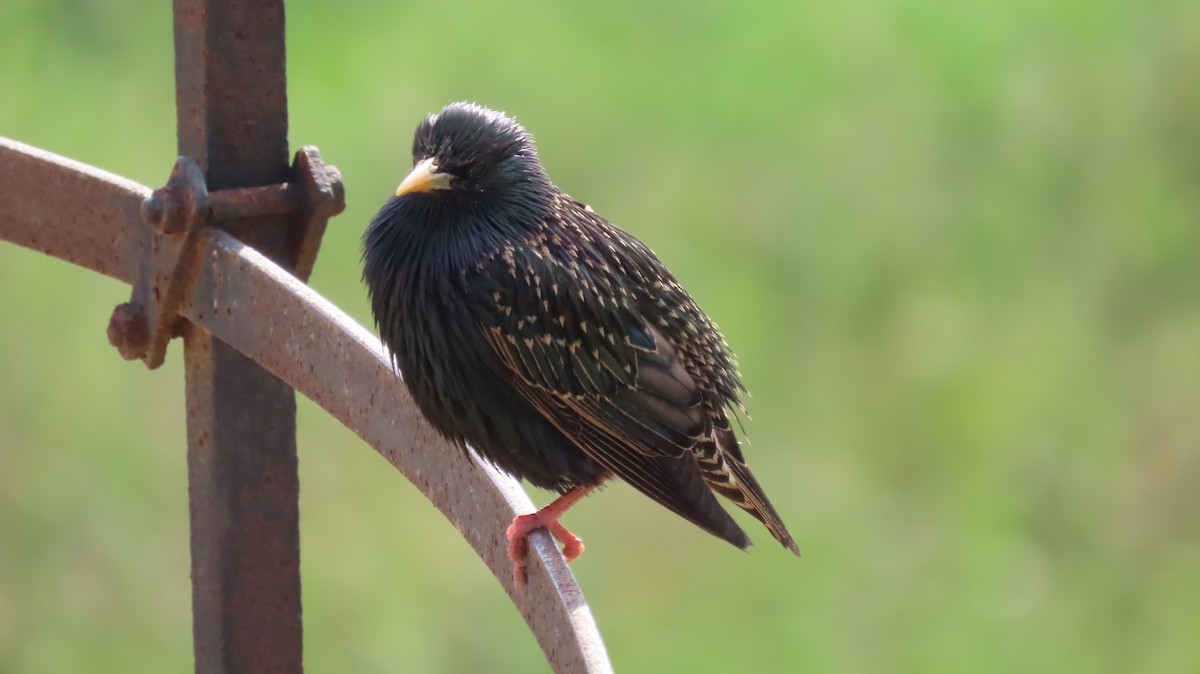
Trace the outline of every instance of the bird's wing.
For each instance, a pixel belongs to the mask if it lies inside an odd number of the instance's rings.
[[[587,266],[580,259],[534,246],[505,249],[477,270],[471,279],[479,329],[494,355],[494,363],[519,394],[591,458],[656,501],[708,531],[742,548],[749,546],[749,539],[717,502],[705,480],[693,450],[701,443],[713,444],[713,419],[699,387],[663,334],[643,318],[636,299],[618,277]]]

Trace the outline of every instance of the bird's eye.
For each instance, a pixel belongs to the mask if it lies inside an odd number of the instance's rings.
[[[458,179],[467,179],[471,177],[471,172],[468,166],[459,165],[461,166],[448,166],[441,169],[445,172]]]

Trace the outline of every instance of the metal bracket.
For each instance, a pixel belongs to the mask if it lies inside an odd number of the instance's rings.
[[[208,191],[203,171],[193,159],[180,156],[166,185],[154,191],[141,205],[142,219],[151,226],[146,232],[131,300],[116,307],[108,325],[108,339],[126,360],[141,359],[153,370],[163,363],[168,342],[179,333],[179,309],[196,276],[200,235],[205,226],[217,226],[229,220],[276,215],[296,215],[297,243],[289,265],[294,276],[305,282],[311,273],[328,219],[345,209],[344,187],[337,167],[325,166],[316,147],[304,146],[297,152],[292,168],[293,181],[271,185]]]

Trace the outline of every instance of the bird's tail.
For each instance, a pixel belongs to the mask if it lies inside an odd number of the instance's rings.
[[[732,433],[718,433],[717,441],[712,444],[711,455],[702,451],[697,458],[704,479],[713,490],[724,496],[762,522],[774,538],[799,557],[800,551],[779,515],[747,466],[740,458],[740,450]],[[733,451],[727,451],[721,446],[731,441],[735,443]]]

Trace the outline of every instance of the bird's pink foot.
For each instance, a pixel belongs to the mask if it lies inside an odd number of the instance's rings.
[[[506,533],[508,541],[508,555],[514,563],[514,584],[519,593],[523,591],[527,578],[526,567],[528,563],[528,535],[536,529],[545,528],[559,541],[564,545],[562,551],[568,563],[581,555],[584,550],[583,541],[567,530],[558,520],[568,509],[589,492],[594,487],[574,487],[550,504],[535,513],[519,516],[515,518]]]

